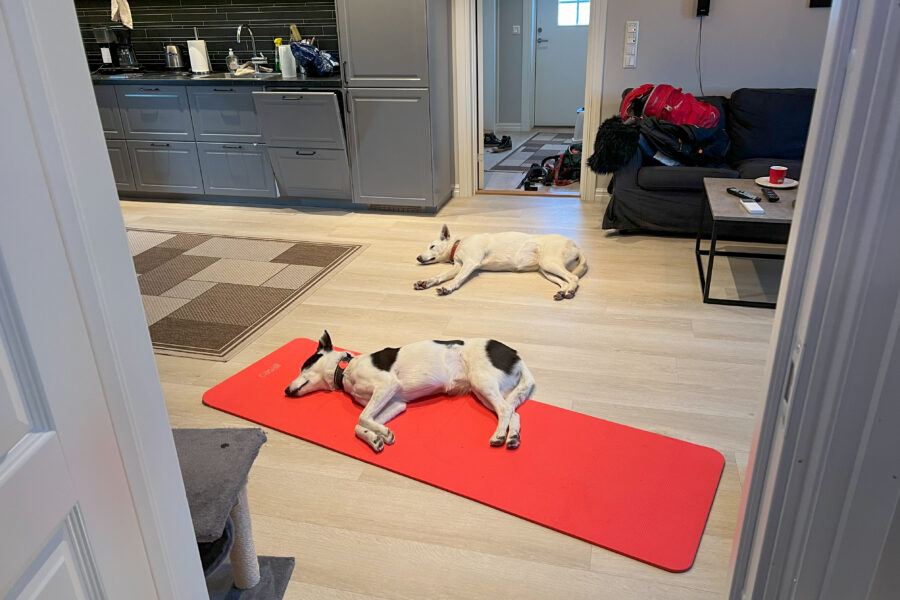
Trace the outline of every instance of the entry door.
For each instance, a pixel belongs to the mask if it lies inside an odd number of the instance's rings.
[[[536,0],[534,125],[574,127],[577,109],[584,106],[588,32],[588,18],[590,11],[590,0]]]
[[[0,201],[0,599],[142,599],[158,598],[156,588],[94,354],[73,277],[53,203],[45,160],[36,143],[33,116],[27,108],[17,70],[10,70],[0,102],[5,130],[0,139],[0,178],[4,183]],[[0,3],[0,55],[14,57],[5,16],[6,5]],[[109,179],[109,166],[96,143],[100,135],[94,142],[98,174]]]

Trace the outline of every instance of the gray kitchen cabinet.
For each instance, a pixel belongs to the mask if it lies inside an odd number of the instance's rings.
[[[426,0],[336,0],[343,77],[347,87],[403,87],[424,88],[429,86],[428,28]]]
[[[140,192],[153,192],[203,194],[203,184],[198,157],[197,144],[193,142],[157,142],[128,140],[127,144],[135,181],[135,189]]]
[[[259,143],[263,142],[262,131],[254,107],[252,92],[261,91],[263,87],[225,86],[188,86],[187,91],[195,139],[200,142]]]
[[[269,148],[268,153],[282,195],[318,199],[350,200],[352,196],[350,185],[350,174],[346,151],[342,150],[303,149],[289,148]]]
[[[197,145],[204,189],[207,195],[218,195],[275,198],[275,186],[273,174],[265,146],[258,144],[206,143],[198,141]]]
[[[183,85],[115,85],[116,92],[126,140],[137,140],[194,141],[194,133],[186,90]]]
[[[262,129],[265,142],[269,147],[284,147],[326,149],[345,149],[343,128],[337,96],[336,92],[310,92],[268,91],[252,93],[253,100]]]
[[[422,206],[429,207],[434,206],[435,180],[428,89],[356,89],[348,94],[350,139],[352,147],[354,202],[360,204]],[[440,152],[452,152],[449,147]]]
[[[94,87],[94,90],[103,131],[106,139],[123,140],[125,136],[121,119],[115,87],[111,85],[99,85]]]
[[[135,184],[126,141],[122,140],[109,140],[106,142],[115,183],[119,191],[135,191]]]
[[[345,105],[352,172],[354,202],[359,204],[409,206],[436,209],[450,198],[453,188],[453,159],[451,63],[451,35],[450,2],[443,0],[336,0],[343,73],[346,87]]]

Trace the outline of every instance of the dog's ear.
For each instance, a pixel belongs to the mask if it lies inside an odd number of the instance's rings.
[[[331,339],[329,333],[325,330],[318,343],[318,350],[322,350],[326,352],[330,352],[333,348]]]
[[[450,238],[450,234],[449,229],[445,223],[442,227],[441,234],[441,239],[444,240],[449,240]]]

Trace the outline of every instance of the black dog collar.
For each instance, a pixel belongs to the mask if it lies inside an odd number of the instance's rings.
[[[334,385],[336,390],[343,390],[343,377],[345,369],[348,367],[350,362],[353,358],[353,356],[349,354],[344,354],[336,367],[334,374]]]

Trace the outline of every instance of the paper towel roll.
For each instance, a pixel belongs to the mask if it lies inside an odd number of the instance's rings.
[[[192,72],[197,73],[207,73],[211,72],[208,54],[205,40],[188,40],[187,43],[190,63]]]
[[[279,48],[279,60],[281,67],[282,78],[297,78],[297,71],[296,60],[291,51],[289,46],[285,45],[281,45]]]

